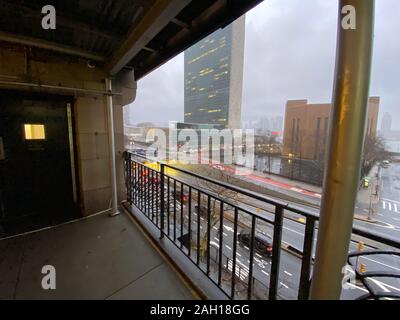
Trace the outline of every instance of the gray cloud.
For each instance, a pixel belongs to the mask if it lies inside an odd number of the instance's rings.
[[[266,0],[246,15],[246,32],[243,103],[242,119],[255,119],[261,116],[283,114],[286,99],[307,99],[312,102],[331,102],[335,57],[337,12],[338,0]],[[400,32],[400,0],[377,0],[376,7],[375,42],[371,89],[370,95],[377,95],[381,97],[381,115],[389,111],[393,116],[393,125],[400,130],[400,110],[398,106],[400,99],[399,85],[400,65],[400,43],[398,39]],[[137,98],[132,107],[133,122],[151,121],[156,122],[166,122],[170,120],[183,121],[183,53],[139,82]]]

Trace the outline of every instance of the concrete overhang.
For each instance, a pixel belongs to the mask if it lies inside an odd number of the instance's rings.
[[[47,50],[86,59],[92,61],[110,75],[116,75],[124,68],[134,70],[136,81],[209,34],[231,23],[263,0],[101,0],[76,0],[64,1],[58,0],[48,1],[0,0],[0,44],[12,43],[34,50]],[[43,16],[42,7],[49,4],[56,8],[56,30],[44,30],[41,23]]]

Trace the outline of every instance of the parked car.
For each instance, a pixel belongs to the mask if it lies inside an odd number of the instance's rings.
[[[383,160],[381,164],[383,168],[388,168],[390,164],[391,163],[387,160]]]
[[[272,256],[272,239],[267,236],[262,234],[256,233],[254,239],[254,249],[261,254],[270,257]],[[250,246],[251,238],[251,232],[248,230],[242,230],[238,236],[239,244],[243,245]]]

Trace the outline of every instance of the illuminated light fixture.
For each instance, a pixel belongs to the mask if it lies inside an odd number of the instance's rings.
[[[24,135],[26,140],[44,140],[46,137],[45,133],[45,129],[44,125],[40,124],[24,124]]]

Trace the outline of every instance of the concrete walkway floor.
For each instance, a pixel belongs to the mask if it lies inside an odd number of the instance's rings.
[[[118,216],[111,218],[106,214],[102,214],[78,221],[65,224],[50,229],[16,237],[0,240],[0,299],[193,299],[191,292],[155,249],[150,244],[137,226],[123,213]],[[41,272],[44,265],[53,265],[56,270],[56,290],[43,290],[41,283],[44,276]]]

